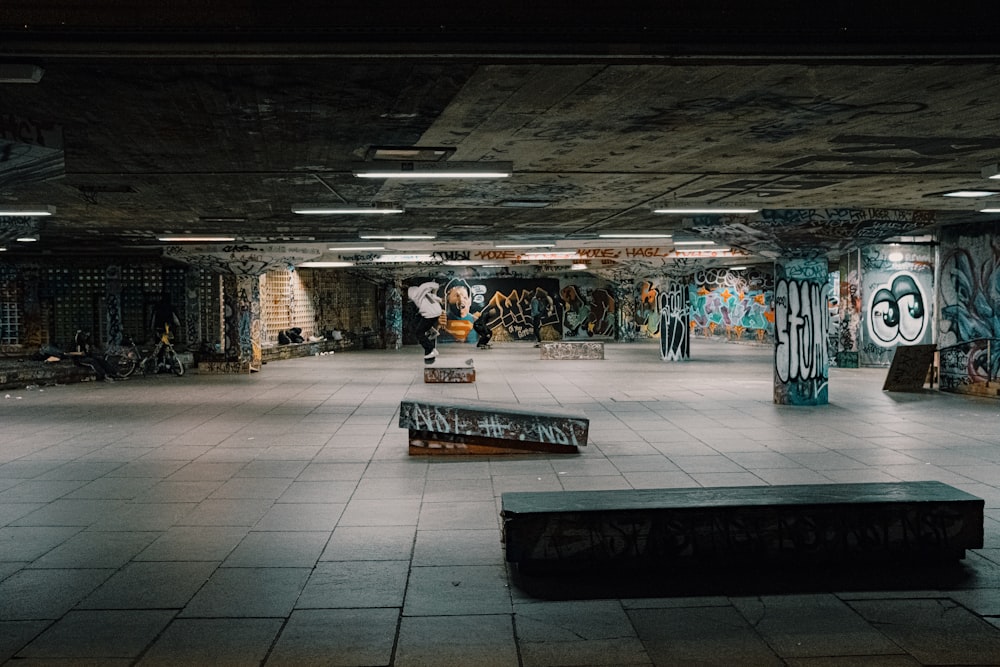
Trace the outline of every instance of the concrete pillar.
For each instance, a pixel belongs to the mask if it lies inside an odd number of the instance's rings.
[[[637,328],[635,308],[636,295],[634,282],[632,278],[620,279],[613,283],[612,288],[616,305],[615,324],[615,339],[621,342],[634,342],[637,337]]]
[[[403,333],[403,316],[402,283],[397,280],[386,287],[385,312],[385,348],[398,350],[402,347]]]
[[[225,329],[224,340],[225,346],[224,350],[227,359],[249,363],[251,368],[260,369],[262,358],[260,288],[260,277],[255,275],[236,275],[226,274],[223,278],[223,294]]]
[[[200,295],[201,281],[201,270],[196,267],[190,267],[185,271],[184,282],[184,318],[183,322],[186,332],[186,340],[190,349],[197,349],[205,338],[202,320],[202,312]]]
[[[828,265],[825,258],[815,259],[786,259],[776,261],[774,297],[775,339],[774,403],[789,405],[823,405],[828,403],[828,384],[829,362],[827,345],[828,315],[825,287],[828,277]]]
[[[665,361],[682,361],[690,358],[690,305],[686,280],[678,278],[669,277],[665,279],[663,288],[657,295],[657,304],[660,316],[660,349],[661,359]]]
[[[105,274],[105,293],[104,297],[105,307],[105,314],[106,344],[112,350],[118,350],[121,344],[123,335],[121,300],[122,287],[121,282],[121,269],[120,265],[113,264],[106,267]]]

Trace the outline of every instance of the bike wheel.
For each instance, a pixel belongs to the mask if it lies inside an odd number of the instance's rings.
[[[167,365],[174,374],[178,376],[184,375],[185,369],[183,363],[175,353],[170,353],[170,354],[167,360]]]
[[[139,367],[143,376],[155,374],[156,370],[156,360],[152,355],[141,360]]]
[[[132,375],[137,369],[139,362],[138,357],[134,351],[126,350],[118,357],[117,364],[117,373],[119,378],[126,378]]]

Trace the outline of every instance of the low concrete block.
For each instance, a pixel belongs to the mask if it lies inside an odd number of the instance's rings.
[[[967,549],[983,548],[983,500],[940,482],[901,482],[757,487],[646,489],[612,491],[503,493],[502,506],[506,559],[521,571],[531,573],[561,573],[595,569],[623,571],[651,568],[665,573],[674,568],[701,566],[725,567],[752,564],[813,564],[836,565],[849,562],[883,562],[961,559]]]
[[[465,366],[458,367],[436,366],[424,368],[424,383],[474,383],[476,379],[475,367]]]
[[[249,374],[251,371],[251,364],[246,361],[201,361],[197,367],[198,374]]]
[[[560,411],[475,401],[457,403],[429,400],[409,400],[400,403],[399,427],[409,429],[410,454],[464,453],[469,454],[490,454],[532,451],[573,453],[588,443],[589,419],[583,416],[570,414]]]
[[[593,359],[604,360],[604,341],[549,341],[540,343],[540,359],[574,360],[589,360]]]

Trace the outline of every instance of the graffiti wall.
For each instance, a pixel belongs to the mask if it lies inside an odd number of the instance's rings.
[[[933,343],[932,319],[933,283],[933,261],[932,248],[927,245],[897,245],[883,244],[863,247],[860,252],[861,272],[861,317],[859,359],[862,366],[889,367],[896,347]]]
[[[500,314],[492,319],[493,343],[522,340],[535,340],[531,311],[531,300],[538,292],[549,305],[541,319],[541,335],[543,340],[558,340],[563,338],[564,306],[558,278],[484,278],[468,279],[460,277],[445,278],[423,277],[408,280],[403,288],[432,280],[439,284],[438,294],[444,301],[446,321],[438,340],[442,343],[477,344],[479,337],[473,325],[489,303],[495,305]],[[419,316],[414,305],[408,301],[403,305],[404,344],[416,344],[414,333]],[[575,330],[585,329],[586,321],[582,321]]]
[[[1000,375],[1000,239],[1000,223],[944,229],[941,234],[940,259],[940,283],[938,292],[940,371],[940,386],[942,390],[996,396],[996,382]],[[986,383],[993,383],[992,392]]]
[[[828,375],[829,363],[827,343],[829,318],[826,294],[827,261],[809,259],[776,263],[774,295],[775,353],[774,403],[789,405],[819,405],[828,403]]]
[[[747,341],[770,343],[774,341],[774,316],[772,301],[774,278],[771,272],[756,267],[747,270],[737,271],[721,268],[705,269],[697,271],[690,286],[690,325],[692,335],[697,337],[720,338],[731,341]]]

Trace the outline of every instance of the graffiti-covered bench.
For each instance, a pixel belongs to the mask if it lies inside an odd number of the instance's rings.
[[[563,411],[477,401],[405,400],[400,403],[399,427],[409,429],[409,454],[414,455],[443,454],[502,454],[532,452],[573,453],[587,444],[589,421],[585,416],[567,413]]]
[[[563,492],[510,492],[502,494],[503,534],[507,560],[520,572],[540,574],[609,570],[619,573],[632,570],[682,571],[689,566],[730,567],[748,565],[834,565],[853,562],[876,563],[929,560],[942,561],[963,558],[966,549],[983,548],[983,500],[938,481],[914,482],[700,488],[680,488]]]
[[[604,360],[604,341],[547,341],[539,343],[541,359],[576,360]]]

